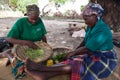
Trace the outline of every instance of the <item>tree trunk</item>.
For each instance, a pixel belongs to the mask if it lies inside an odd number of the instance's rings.
[[[105,13],[103,17],[103,18],[105,21],[111,28],[114,32],[120,32],[120,0],[90,0],[93,1],[97,1],[97,3],[101,4],[104,9],[105,9]]]

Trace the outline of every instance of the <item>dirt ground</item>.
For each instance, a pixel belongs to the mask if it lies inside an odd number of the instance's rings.
[[[76,48],[80,43],[83,39],[81,38],[75,38],[71,37],[70,33],[68,32],[69,24],[72,23],[76,23],[78,27],[80,27],[84,25],[83,21],[81,19],[80,21],[76,20],[77,21],[73,20],[75,21],[71,20],[61,20],[63,19],[59,20],[44,20],[43,18],[43,21],[48,33],[47,33],[46,37],[47,36],[48,45],[49,44],[53,47],[51,48],[62,47],[66,47],[72,49]],[[0,37],[6,36],[6,35],[14,23],[18,18],[0,18]],[[120,80],[120,70],[119,65],[120,67],[119,63],[120,65],[120,60],[119,60],[117,68],[116,68],[114,76],[112,74],[109,78],[105,79],[103,80]],[[118,53],[119,53],[118,55],[120,56],[120,48],[117,48]]]

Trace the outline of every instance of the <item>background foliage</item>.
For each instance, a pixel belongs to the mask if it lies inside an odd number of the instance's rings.
[[[68,1],[75,2],[75,0],[74,0],[49,0],[50,2],[53,1],[56,3],[62,4],[66,4],[64,3]]]
[[[17,10],[17,9],[23,12],[24,13],[25,13],[26,7],[24,7],[32,3],[33,4],[37,4],[38,2],[38,0],[9,0],[9,5],[13,10]]]

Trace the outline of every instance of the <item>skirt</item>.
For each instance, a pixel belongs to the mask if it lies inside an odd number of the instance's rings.
[[[86,55],[81,56],[81,55],[74,56],[67,60],[62,62],[64,64],[70,64],[72,66],[71,79],[72,80],[100,80],[100,79],[108,77],[113,71],[115,68],[117,64],[117,60],[116,51],[114,50],[110,50],[112,51],[97,52],[93,52],[93,55],[92,56]]]

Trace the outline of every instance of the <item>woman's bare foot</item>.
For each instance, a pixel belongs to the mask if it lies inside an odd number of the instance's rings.
[[[7,58],[9,54],[10,52],[11,54],[11,49],[9,49],[5,51],[0,53],[0,57],[3,58]]]
[[[7,63],[6,61],[6,66],[10,65],[11,62],[10,61],[12,58],[11,49],[9,49],[5,51],[0,53],[0,57],[3,58],[8,58]]]
[[[38,70],[39,69],[41,65],[32,61],[33,60],[27,59],[26,62],[26,66],[27,70]]]
[[[47,80],[47,78],[44,73],[45,72],[34,71],[30,71],[26,69],[25,68],[25,71],[28,75],[32,76],[35,80]]]

